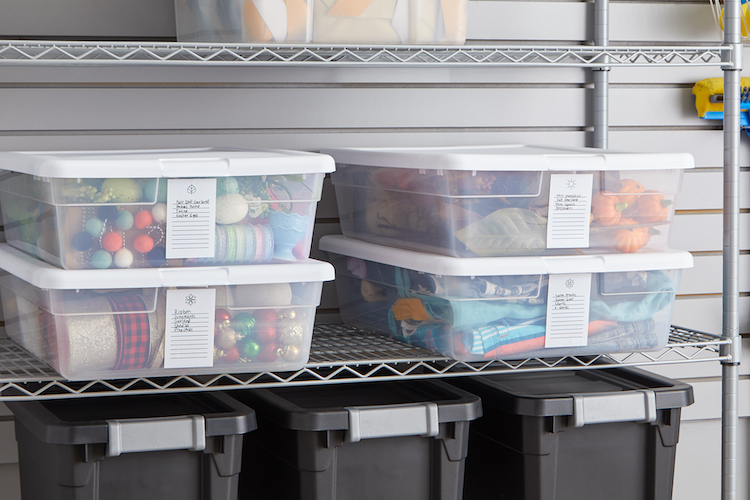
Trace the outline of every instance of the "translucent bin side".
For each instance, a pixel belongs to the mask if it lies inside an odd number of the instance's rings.
[[[252,0],[175,0],[175,16],[178,42],[224,42],[231,43],[254,42],[299,43],[310,42],[312,37],[312,3],[305,0],[286,1],[282,0],[274,0],[267,2]]]
[[[339,165],[331,178],[335,188],[343,235],[379,244],[458,257],[558,254],[586,252],[609,253],[666,250],[669,246],[675,199],[681,188],[683,169],[568,172],[514,171],[451,171]],[[562,223],[559,218],[550,222],[551,209],[563,217],[559,192],[549,190],[553,176],[571,176],[570,183],[578,182],[573,176],[582,174],[592,183],[591,192],[586,194],[590,211],[589,219],[579,221],[581,234],[588,238],[587,246],[582,240],[561,241],[558,236]],[[549,240],[551,235],[559,240],[553,243]]]
[[[313,15],[313,43],[369,43],[392,44],[462,44],[466,42],[467,10],[467,0],[375,0],[356,2],[341,0],[310,0],[314,2]]]
[[[576,355],[591,355],[622,352],[644,352],[662,349],[667,343],[676,290],[679,286],[680,270],[598,273],[591,274],[586,346],[545,348],[548,308],[548,275],[464,277],[443,277],[363,260],[331,254],[336,271],[336,284],[342,319],[345,323],[391,335],[400,340],[464,361]]]
[[[8,336],[15,342],[49,365],[68,380],[108,379],[125,377],[160,376],[297,370],[304,366],[309,357],[315,311],[320,302],[322,282],[217,286],[213,328],[208,327],[208,365],[165,368],[166,343],[180,326],[173,322],[171,330],[166,303],[168,290],[164,288],[77,290],[43,290],[7,273],[0,278],[0,293]]]
[[[302,261],[309,257],[316,209],[321,195],[324,173],[287,176],[257,176],[221,177],[216,179],[215,221],[208,221],[213,225],[214,249],[209,249],[212,257],[167,258],[167,247],[178,238],[168,232],[169,206],[167,196],[168,179],[82,179],[40,178],[25,174],[10,173],[0,183],[0,196],[6,239],[14,247],[64,269],[85,269],[202,266],[206,265],[266,263],[270,261]]]

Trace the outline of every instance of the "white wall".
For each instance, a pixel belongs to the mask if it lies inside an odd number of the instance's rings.
[[[64,66],[0,65],[0,150],[108,149],[201,146],[275,147],[315,151],[330,146],[477,144],[517,142],[575,146],[591,145],[592,72],[577,68],[299,68]],[[691,89],[696,80],[723,75],[717,68],[616,68],[610,70],[610,149],[658,152],[691,152],[698,167],[686,175],[674,225],[673,246],[695,253],[696,267],[684,273],[673,324],[714,333],[722,332],[722,134],[718,123],[697,119]],[[173,0],[0,0],[0,38],[167,40],[174,38]],[[656,370],[696,386],[696,404],[685,410],[676,473],[675,498],[681,500],[708,500],[720,497],[720,364],[701,362]],[[473,0],[469,2],[469,36],[471,43],[580,44],[592,39],[593,3],[574,1],[527,1]],[[720,40],[707,2],[655,1],[610,3],[610,38],[612,44],[708,43]],[[7,413],[0,413],[0,484],[11,485],[9,500],[18,500],[17,484],[7,480],[16,474],[12,423]],[[743,253],[741,271],[741,332],[750,334],[750,261]],[[318,212],[317,236],[338,231],[335,205],[329,185]],[[748,498],[748,448],[745,443],[747,420],[742,421],[739,498]],[[327,284],[321,309],[334,314],[337,306],[333,288]],[[748,167],[744,167],[742,209],[749,210]],[[742,138],[741,165],[750,165],[749,137]],[[750,250],[746,225],[750,216],[743,212],[742,250]],[[745,397],[741,402],[741,417],[750,415]],[[742,367],[744,390],[749,369]]]

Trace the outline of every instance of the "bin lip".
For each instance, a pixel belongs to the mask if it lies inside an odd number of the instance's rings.
[[[0,169],[48,178],[141,178],[213,177],[329,173],[335,171],[335,163],[330,156],[318,153],[277,149],[264,149],[214,148],[201,148],[105,151],[101,150],[49,152],[30,151],[0,152]],[[179,175],[184,169],[185,175]],[[106,163],[106,170],[101,169]]]
[[[190,286],[194,287],[207,286],[321,282],[334,280],[335,274],[332,264],[313,259],[297,262],[223,266],[120,269],[85,269],[79,270],[61,269],[12,247],[7,243],[0,243],[0,268],[17,277],[39,288],[46,289],[100,289],[115,288],[152,288],[178,286]]]
[[[255,389],[245,392],[240,401],[255,409],[259,416],[264,417],[289,430],[305,431],[349,430],[349,414],[345,405],[332,405],[328,407],[303,408],[283,396],[284,388],[270,389]],[[424,402],[435,402],[438,408],[438,420],[440,424],[474,420],[482,416],[481,398],[467,391],[439,380],[420,380],[419,383],[426,383],[446,394],[446,399],[438,401],[425,400]],[[362,388],[366,390],[379,385],[387,388],[388,382],[367,384]],[[400,381],[395,383],[408,384],[416,381]],[[393,400],[394,407],[402,403],[397,400]]]
[[[665,170],[694,168],[694,157],[688,153],[645,153],[623,152],[593,148],[570,148],[550,146],[519,144],[498,145],[427,147],[374,148],[325,148],[320,152],[334,157],[337,165],[346,164],[364,166],[387,167],[432,170],[488,171],[563,171],[638,170]]]
[[[67,445],[92,444],[106,444],[108,440],[108,423],[104,420],[87,420],[83,418],[79,421],[63,421],[44,405],[43,401],[34,400],[30,401],[9,401],[5,404],[14,415],[15,419],[27,428],[43,443]],[[190,396],[214,400],[227,407],[229,411],[212,413],[208,412],[185,412],[185,416],[201,414],[205,419],[205,436],[210,437],[246,434],[257,429],[256,413],[253,409],[221,392],[198,393]],[[154,398],[163,396],[147,396]],[[124,405],[125,400],[120,399]],[[159,418],[158,414],[153,418]]]
[[[463,388],[480,396],[484,405],[498,408],[506,412],[518,415],[539,417],[558,416],[571,416],[574,412],[573,394],[587,394],[585,390],[561,394],[525,394],[520,391],[514,391],[510,384],[503,384],[503,378],[506,381],[514,376],[523,377],[528,374],[515,373],[492,376],[479,376],[457,383]],[[612,384],[613,388],[621,387],[623,392],[650,389],[655,393],[656,409],[661,410],[690,406],[694,401],[693,389],[691,385],[664,377],[636,368],[613,367],[590,370],[573,370]],[[597,390],[588,394],[597,394]],[[554,372],[559,375],[560,371]]]
[[[525,275],[546,274],[597,273],[678,269],[693,268],[693,258],[691,252],[670,249],[660,252],[546,256],[475,257],[464,258],[425,253],[370,243],[338,235],[324,235],[319,242],[319,250],[436,275],[449,276]]]

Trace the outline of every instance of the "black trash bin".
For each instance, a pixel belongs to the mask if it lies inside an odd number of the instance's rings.
[[[6,402],[15,417],[16,440],[18,444],[22,500],[168,500],[236,500],[244,434],[257,428],[254,411],[222,393],[192,393],[22,402]]]
[[[460,500],[462,495],[464,466],[470,422],[482,414],[480,398],[440,381],[421,380],[417,381],[381,382],[241,391],[231,391],[231,395],[252,407],[257,412],[258,430],[246,436],[243,470],[240,476],[240,497],[293,500]]]
[[[609,368],[592,370],[515,373],[452,379],[452,383],[481,397],[484,416],[471,424],[471,451],[467,459],[465,481],[465,499],[573,500],[604,499],[629,500],[666,500],[671,499],[676,447],[678,441],[681,408],[693,404],[692,386],[637,369],[623,368]]]

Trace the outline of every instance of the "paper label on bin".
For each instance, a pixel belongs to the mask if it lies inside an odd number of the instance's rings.
[[[216,178],[169,179],[167,186],[167,212],[166,259],[194,258],[213,258],[215,254],[216,198]]]
[[[548,287],[545,344],[546,348],[587,346],[588,336],[589,310],[592,274],[587,273],[583,274],[571,274],[549,275]]]
[[[166,319],[164,368],[184,368],[211,367],[213,363],[214,331],[216,290],[212,288],[200,288],[198,289],[173,289],[167,290],[166,304]]]
[[[547,232],[547,248],[589,248],[589,234],[593,181],[593,174],[550,174],[550,181]]]

